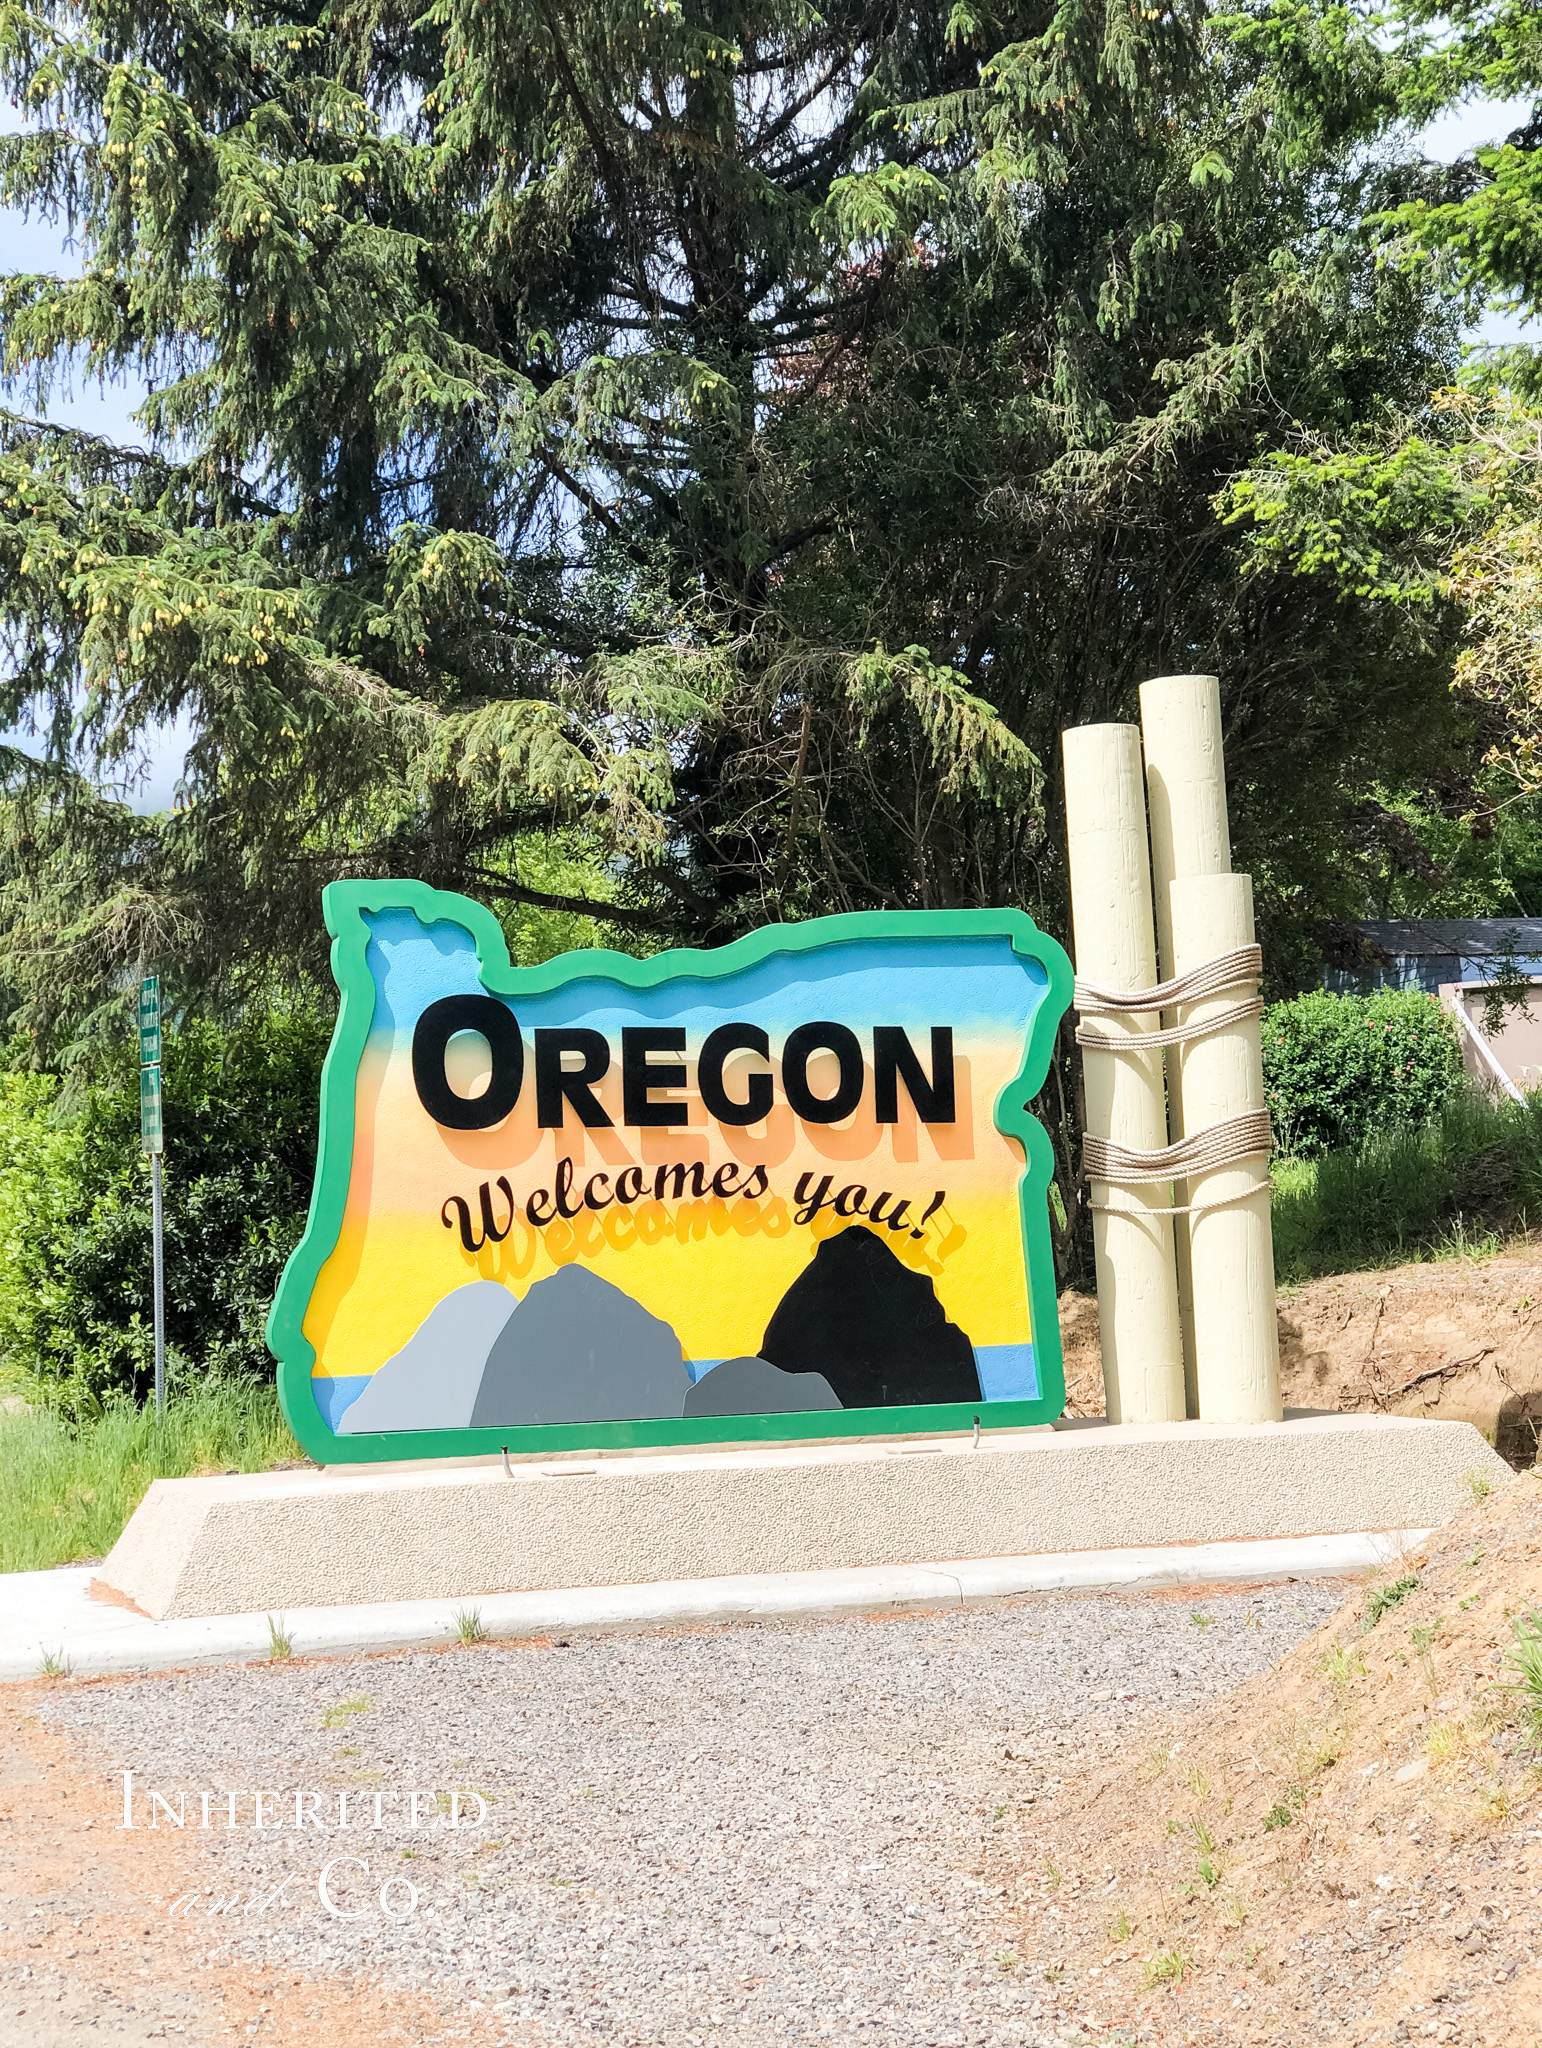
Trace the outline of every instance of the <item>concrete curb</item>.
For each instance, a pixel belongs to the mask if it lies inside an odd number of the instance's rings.
[[[1426,1540],[1428,1529],[1417,1529],[944,1561],[926,1564],[733,1577],[292,1610],[277,1618],[297,1657],[345,1655],[447,1645],[460,1638],[459,1615],[473,1608],[488,1639],[962,1605],[1036,1592],[1128,1590],[1353,1574],[1378,1569]],[[158,1622],[90,1597],[91,1568],[0,1576],[0,1682],[39,1679],[45,1656],[53,1655],[71,1676],[98,1676],[270,1659],[269,1617],[251,1614]]]

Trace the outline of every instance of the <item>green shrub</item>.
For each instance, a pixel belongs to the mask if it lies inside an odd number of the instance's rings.
[[[272,1373],[262,1329],[280,1271],[303,1226],[313,1175],[319,1079],[329,1026],[315,1015],[274,1012],[227,1030],[204,1022],[167,1034],[164,1075],[164,1239],[169,1382]],[[153,1370],[150,1170],[139,1149],[137,1065],[126,1044],[73,1115],[64,1111],[58,1084],[49,1076],[0,1075],[0,1378],[13,1387],[86,1409],[115,1390],[143,1395]]]
[[[1426,1122],[1439,1113],[1462,1081],[1462,1061],[1455,1026],[1436,999],[1418,990],[1385,990],[1366,997],[1310,994],[1269,1006],[1263,1017],[1262,1042],[1266,1096],[1282,1150],[1302,1155],[1360,1145],[1381,1132]]]

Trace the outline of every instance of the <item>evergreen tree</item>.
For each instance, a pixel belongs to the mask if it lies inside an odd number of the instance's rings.
[[[1061,923],[1059,829],[1045,780],[1062,724],[1130,714],[1142,674],[1215,667],[1225,676],[1240,846],[1279,916],[1334,862],[1347,811],[1368,779],[1447,746],[1442,632],[1245,549],[1212,502],[1239,470],[1306,432],[1351,434],[1418,405],[1454,364],[1455,307],[1433,275],[1378,263],[1364,219],[1409,188],[1376,143],[1398,112],[1407,69],[1341,10],[1270,0],[1224,12],[1114,0],[895,5],[885,0],[435,0],[428,6],[62,0],[4,16],[0,69],[32,126],[0,144],[0,193],[65,221],[85,261],[79,279],[12,276],[0,286],[4,363],[16,404],[0,431],[0,597],[11,656],[5,715],[34,702],[50,740],[42,768],[13,760],[4,862],[6,979],[42,1044],[79,1029],[138,959],[155,959],[181,993],[229,1003],[255,978],[320,971],[319,885],[333,873],[413,873],[493,902],[599,913],[647,941],[719,939],[760,920],[847,906],[1016,901]],[[26,416],[62,376],[124,367],[149,379],[142,448],[122,449]],[[181,807],[151,820],[104,801],[73,763],[134,761],[156,722],[183,715],[195,731]],[[549,832],[577,834],[594,883],[568,893],[533,884],[523,850]]]
[[[1406,114],[1415,123],[1472,99],[1532,102],[1527,114],[1497,146],[1476,149],[1430,180],[1430,189],[1411,198],[1389,216],[1388,227],[1416,251],[1455,258],[1472,298],[1534,318],[1542,309],[1542,14],[1531,0],[1414,0],[1402,10],[1409,43],[1402,90]],[[1484,368],[1523,395],[1542,396],[1542,350],[1535,340],[1497,350]]]

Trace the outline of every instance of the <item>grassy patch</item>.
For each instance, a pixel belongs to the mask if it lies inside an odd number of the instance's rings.
[[[210,1383],[172,1397],[158,1422],[151,1404],[141,1408],[126,1397],[109,1400],[95,1417],[75,1423],[48,1409],[16,1414],[0,1411],[0,1571],[38,1570],[106,1554],[154,1478],[186,1476],[204,1471],[262,1470],[303,1456],[283,1419],[273,1387],[257,1383]]]
[[[1434,1120],[1381,1133],[1356,1149],[1324,1152],[1314,1157],[1281,1156],[1274,1162],[1273,1236],[1277,1280],[1285,1285],[1415,1258],[1489,1251],[1542,1215],[1542,1097],[1497,1103],[1473,1090],[1461,1090]]]

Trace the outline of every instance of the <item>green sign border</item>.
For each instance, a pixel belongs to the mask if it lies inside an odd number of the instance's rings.
[[[1027,1106],[1048,1072],[1055,1035],[1072,993],[1072,966],[1061,947],[1020,910],[855,912],[765,928],[713,951],[678,949],[643,960],[606,950],[567,953],[532,969],[512,967],[502,930],[490,910],[468,898],[411,880],[334,881],[324,890],[323,907],[341,1005],[322,1075],[319,1151],[306,1229],[284,1270],[266,1326],[267,1342],[279,1361],[278,1391],[287,1421],[306,1452],[322,1464],[364,1463],[512,1452],[529,1453],[941,1432],[981,1425],[1011,1427],[1053,1421],[1064,1407],[1064,1381],[1046,1203],[1054,1162],[1050,1139]],[[314,1286],[340,1235],[352,1163],[357,1072],[374,1013],[374,985],[367,966],[367,914],[410,909],[425,926],[452,921],[474,936],[481,984],[490,994],[520,999],[586,979],[648,990],[677,977],[716,980],[780,954],[801,954],[863,938],[1006,936],[1015,952],[1042,965],[1049,987],[1034,1016],[1022,1068],[994,1105],[996,1128],[1024,1144],[1026,1167],[1020,1183],[1020,1216],[1041,1398],[1031,1401],[938,1404],[755,1417],[638,1420],[516,1428],[396,1432],[344,1437],[331,1433],[311,1389],[315,1352],[302,1327]]]

